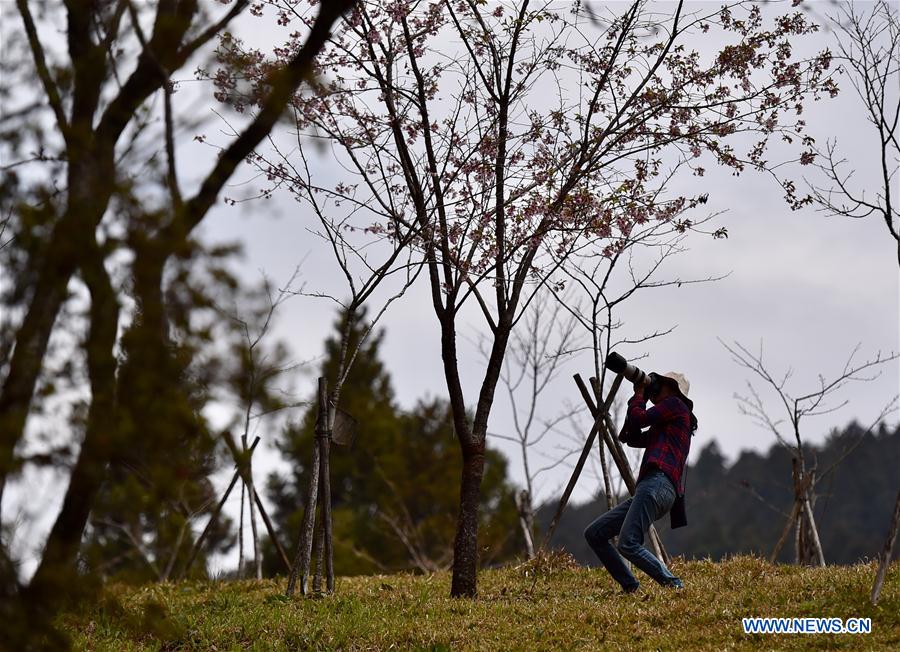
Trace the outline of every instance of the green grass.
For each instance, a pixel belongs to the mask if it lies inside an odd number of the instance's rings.
[[[900,563],[892,565],[878,607],[868,602],[875,564],[818,569],[771,565],[757,558],[738,557],[724,561],[675,562],[672,569],[686,582],[687,589],[677,593],[646,581],[638,594],[622,595],[603,569],[578,568],[559,557],[479,574],[479,597],[474,600],[448,598],[450,575],[398,575],[338,578],[335,595],[310,598],[284,596],[285,580],[175,583],[137,587],[109,585],[99,603],[60,617],[60,625],[70,634],[76,649],[105,650],[271,650],[323,649],[420,650],[480,649],[489,650],[658,649],[697,650],[810,648],[827,650],[851,648],[900,651]],[[740,624],[743,616],[819,617],[871,617],[873,632],[867,635],[744,635]]]

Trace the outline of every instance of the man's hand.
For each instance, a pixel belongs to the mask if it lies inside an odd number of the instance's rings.
[[[639,382],[633,384],[634,395],[637,396],[643,397],[644,391],[644,385]]]

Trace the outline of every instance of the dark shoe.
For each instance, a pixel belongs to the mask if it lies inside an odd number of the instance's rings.
[[[629,594],[637,592],[640,587],[640,583],[638,583],[634,585],[629,587],[623,587],[622,589],[622,593],[625,594]]]
[[[685,588],[683,582],[678,578],[672,580],[668,583],[662,586],[676,590],[682,590]]]

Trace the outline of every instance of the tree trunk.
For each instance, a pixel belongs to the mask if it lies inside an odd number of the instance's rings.
[[[477,539],[481,482],[483,477],[485,444],[483,440],[479,442],[463,446],[462,450],[463,464],[460,487],[460,505],[457,520],[457,526],[454,544],[454,557],[451,588],[451,597],[475,597],[477,593],[477,580],[478,552]]]
[[[113,352],[118,328],[119,306],[108,275],[103,265],[103,259],[98,250],[85,269],[84,277],[91,294],[91,323],[86,347],[88,370],[92,394],[85,436],[61,509],[48,537],[41,561],[26,591],[26,600],[46,613],[51,613],[60,600],[78,584],[76,577],[76,560],[83,532],[96,494],[104,479],[107,465],[118,443],[116,433],[116,374],[117,362]]]
[[[300,584],[301,594],[305,595],[307,588],[307,578],[309,572],[313,541],[315,535],[316,509],[319,490],[320,460],[320,440],[323,430],[328,429],[328,407],[326,379],[319,377],[318,382],[318,409],[312,460],[303,521],[297,551],[290,575],[286,592],[287,597],[293,595],[298,575],[300,576]]]
[[[47,540],[39,566],[27,589],[28,599],[40,602],[55,603],[54,596],[63,594],[77,583],[75,564],[83,533],[94,499],[105,477],[106,463],[109,458],[108,441],[109,430],[114,426],[112,418],[95,416],[86,436],[71,476],[63,504]],[[96,404],[100,410],[106,398],[94,393],[91,412]]]
[[[525,543],[527,560],[535,558],[535,552],[533,538],[533,510],[530,497],[530,493],[526,490],[521,490],[515,494],[515,498],[519,521]]]

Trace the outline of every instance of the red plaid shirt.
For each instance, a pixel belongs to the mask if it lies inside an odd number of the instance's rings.
[[[679,496],[684,494],[682,477],[691,443],[691,426],[690,411],[683,401],[674,396],[670,396],[646,410],[646,398],[642,395],[634,395],[628,402],[628,410],[622,438],[628,446],[646,448],[639,471],[638,482],[655,468],[663,471],[673,483]],[[648,431],[641,432],[648,425]]]

